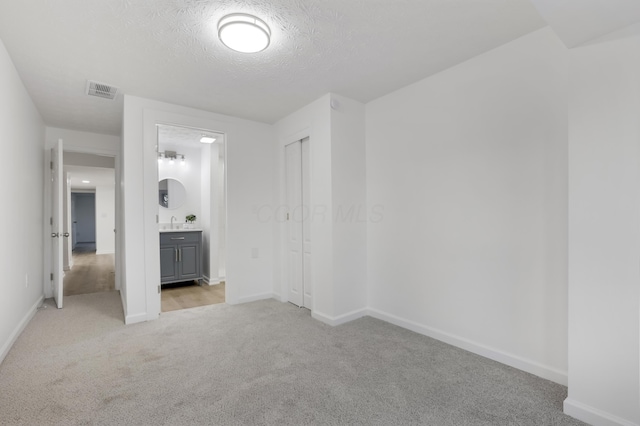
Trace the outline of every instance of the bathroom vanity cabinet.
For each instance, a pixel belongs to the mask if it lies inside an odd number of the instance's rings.
[[[202,243],[202,230],[181,230],[179,231],[172,231],[160,232],[160,253],[161,275],[161,284],[165,284],[185,281],[202,280],[202,267],[201,263]]]

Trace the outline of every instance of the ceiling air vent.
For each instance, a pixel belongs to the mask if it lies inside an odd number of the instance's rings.
[[[87,95],[100,97],[101,98],[109,99],[114,100],[118,92],[118,88],[111,86],[110,85],[89,80],[87,83],[87,87],[86,91]]]

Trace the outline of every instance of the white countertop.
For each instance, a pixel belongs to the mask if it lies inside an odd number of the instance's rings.
[[[203,230],[198,228],[192,229],[188,229],[178,228],[170,229],[166,228],[168,229],[159,229],[159,232],[162,233],[181,232],[202,232]]]

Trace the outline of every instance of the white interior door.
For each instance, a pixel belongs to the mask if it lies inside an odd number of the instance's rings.
[[[63,239],[65,235],[63,228],[63,140],[59,139],[51,151],[51,192],[52,196],[51,225],[52,257],[52,275],[53,295],[58,309],[63,307]]]
[[[310,189],[309,178],[309,138],[285,146],[285,167],[286,193],[288,209],[287,216],[287,278],[289,290],[289,301],[301,307],[311,308],[312,297],[310,276],[311,256],[309,196]]]

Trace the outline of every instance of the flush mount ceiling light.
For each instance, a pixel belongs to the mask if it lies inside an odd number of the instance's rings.
[[[201,143],[205,143],[209,144],[213,143],[216,139],[216,138],[210,136],[202,135],[201,139],[200,140]]]
[[[271,34],[270,29],[266,23],[257,17],[248,14],[240,13],[235,13],[223,17],[218,23],[218,36],[224,45],[233,50],[243,53],[257,53],[267,48],[270,42],[270,38]]]

